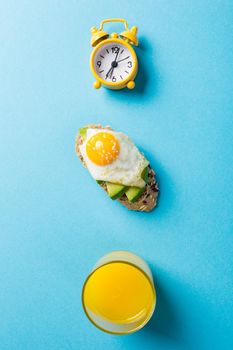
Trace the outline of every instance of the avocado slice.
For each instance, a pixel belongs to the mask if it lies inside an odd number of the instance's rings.
[[[141,188],[132,186],[132,187],[129,188],[125,193],[129,201],[132,203],[136,202],[139,197],[140,197],[143,192],[145,188],[146,187]]]
[[[132,186],[132,187],[129,188],[125,193],[129,201],[132,203],[136,202],[137,200],[141,195],[145,189],[145,187],[141,188]],[[146,167],[143,171],[141,176],[143,180],[147,183],[148,179],[148,167]]]
[[[96,180],[96,182],[100,185],[101,185],[105,182],[101,180],[100,180]]]
[[[147,166],[146,169],[145,167],[143,171],[142,172],[141,177],[147,184],[148,180],[148,177],[149,171]]]
[[[86,138],[87,127],[84,127],[79,129],[79,134],[82,138],[84,141]]]
[[[123,185],[106,182],[107,190],[108,194],[110,197],[110,198],[114,200],[120,198],[125,192],[125,191],[129,188]]]

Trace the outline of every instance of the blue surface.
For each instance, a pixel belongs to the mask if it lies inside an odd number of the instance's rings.
[[[142,349],[185,350],[232,349],[233,300],[232,295],[232,266],[233,144],[233,99],[232,92],[233,70],[233,2],[212,0],[148,1],[49,1],[45,0],[19,1],[7,0],[0,3],[0,213],[0,350],[50,350],[65,349],[96,350]],[[158,302],[156,311],[150,324],[138,333],[123,337],[107,335],[94,328],[85,317],[81,307],[80,296],[83,281],[98,258],[107,252],[118,249],[130,250],[145,258],[152,267],[157,288]],[[146,154],[157,172],[161,190],[159,206],[152,214],[131,212],[109,199],[94,182],[80,163],[74,152],[74,140],[78,127],[90,122],[108,124],[130,135]],[[100,23],[101,19],[115,16],[126,17],[130,25],[138,25],[140,45],[137,51],[141,63],[135,91],[92,90],[93,78],[89,70],[90,40],[89,28]],[[121,27],[108,25],[110,30],[121,30]]]

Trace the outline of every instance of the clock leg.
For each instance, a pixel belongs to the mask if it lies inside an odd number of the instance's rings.
[[[127,84],[127,88],[130,89],[134,89],[135,85],[135,82],[133,81],[129,81]]]
[[[95,81],[93,84],[93,86],[95,89],[99,89],[101,87],[101,83],[99,81]]]

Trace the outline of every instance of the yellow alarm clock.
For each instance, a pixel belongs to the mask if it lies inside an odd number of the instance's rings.
[[[137,29],[134,25],[130,30],[126,21],[126,20],[118,18],[114,18],[108,19],[102,21],[99,29],[92,27],[91,30],[92,35],[91,44],[94,49],[91,55],[90,62],[90,68],[96,80],[93,85],[97,90],[102,85],[110,89],[121,89],[126,87],[130,89],[134,89],[135,85],[134,80],[138,70],[138,64],[137,57],[132,45],[138,46],[138,40],[136,36]],[[116,33],[112,33],[109,37],[108,33],[103,31],[103,25],[108,22],[123,22],[126,30],[119,35]]]

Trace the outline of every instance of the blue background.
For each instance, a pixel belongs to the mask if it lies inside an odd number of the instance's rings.
[[[233,1],[215,0],[99,1],[5,0],[0,3],[0,225],[0,350],[75,349],[85,350],[152,349],[174,350],[179,349],[232,349],[233,300],[232,295],[232,226],[233,98],[232,94],[233,68]],[[89,322],[82,311],[80,297],[83,281],[96,261],[105,253],[120,249],[130,250],[145,258],[153,269],[158,297],[157,309],[149,325],[137,333],[127,336],[112,336],[95,329]],[[159,206],[152,214],[129,212],[118,203],[111,201],[94,182],[80,163],[74,152],[74,141],[78,127],[91,122],[106,124],[129,135],[146,154],[157,173],[161,191]],[[92,86],[93,78],[89,70],[90,40],[89,28],[94,25],[98,26],[102,19],[116,16],[127,18],[130,26],[138,25],[140,45],[137,51],[140,62],[140,70],[136,81],[137,89],[133,91],[94,90]],[[105,29],[122,31],[121,25],[110,25]]]

